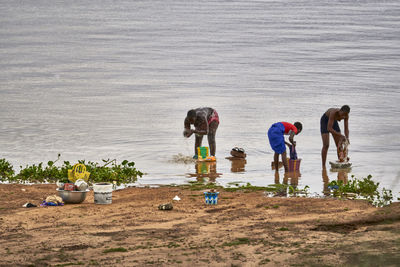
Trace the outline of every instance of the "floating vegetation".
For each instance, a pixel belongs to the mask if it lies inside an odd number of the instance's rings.
[[[266,196],[288,196],[292,197],[301,196],[306,197],[310,194],[309,191],[309,186],[304,186],[304,188],[301,188],[286,184],[273,184],[266,187]]]
[[[47,164],[42,162],[38,164],[28,165],[25,167],[20,166],[20,172],[16,176],[13,167],[9,162],[4,159],[0,159],[0,182],[9,181],[7,182],[28,183],[51,183],[59,181],[64,182],[68,182],[68,169],[72,169],[72,164],[68,161],[64,161],[61,166],[56,166],[55,163],[59,160],[61,155],[59,153],[56,161],[48,161]],[[116,159],[111,160],[109,159],[105,160],[103,159],[101,164],[96,162],[81,160],[77,162],[86,165],[86,170],[90,172],[89,181],[91,183],[104,182],[116,182],[117,185],[131,183],[136,181],[138,176],[139,178],[144,174],[135,168],[135,163],[124,159],[120,164],[117,164]]]
[[[255,186],[248,183],[242,185],[238,184],[241,182],[228,183],[228,187],[224,187],[215,183],[201,183],[197,181],[191,181],[186,185],[182,185],[181,187],[195,191],[206,190],[212,189],[217,190],[217,189],[222,190],[229,192],[236,192],[238,191],[247,193],[252,192],[263,191],[268,196],[291,196],[289,197],[298,196],[309,196],[309,187],[305,186],[304,188],[300,188],[289,185],[283,184],[274,184],[266,186]]]
[[[358,199],[364,199],[376,206],[379,207],[385,206],[391,204],[393,199],[392,191],[384,188],[379,193],[379,182],[374,182],[371,175],[369,175],[365,178],[360,179],[354,178],[354,175],[352,175],[352,179],[346,184],[341,180],[337,181],[338,180],[331,181],[328,186],[333,196],[341,198]]]
[[[197,191],[213,189],[217,190],[218,189],[223,189],[223,187],[214,183],[201,183],[197,181],[189,181],[189,184],[179,186],[185,189],[188,189],[193,191]]]
[[[235,183],[236,187],[228,187],[224,190],[232,192],[237,191],[251,192],[256,191],[263,191],[265,192],[267,196],[308,196],[309,192],[309,188],[310,187],[306,186],[303,188],[295,187],[291,185],[283,184],[272,184],[265,187],[263,186],[254,186],[249,183],[246,184],[241,186]]]
[[[268,187],[258,186],[254,186],[249,183],[244,184],[246,185],[242,185],[240,186],[239,184],[235,184],[236,187],[228,187],[224,189],[229,192],[242,191],[246,192],[263,191],[267,191],[268,189]]]
[[[364,199],[376,206],[381,207],[391,204],[393,199],[392,191],[384,188],[379,193],[379,182],[373,182],[371,174],[367,178],[350,180],[346,185],[341,181],[332,181],[328,186],[333,196],[335,197],[351,199]],[[275,197],[280,196],[287,197],[315,197],[309,191],[309,186],[305,186],[302,188],[285,184],[273,184],[266,186],[255,186],[248,183],[240,185],[241,182],[234,182],[228,183],[228,188],[214,183],[200,183],[197,181],[191,181],[188,185],[184,185],[181,187],[196,191],[213,189],[216,190],[223,190],[229,192],[235,192],[239,191],[247,193],[250,192],[264,191],[265,195],[269,197]]]

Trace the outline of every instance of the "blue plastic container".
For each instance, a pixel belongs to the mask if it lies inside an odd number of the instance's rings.
[[[218,202],[218,198],[219,192],[204,192],[205,198],[205,203],[208,205],[216,205]]]

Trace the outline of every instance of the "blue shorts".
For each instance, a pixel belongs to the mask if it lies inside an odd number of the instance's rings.
[[[327,129],[329,118],[326,114],[323,114],[320,121],[320,128],[321,134],[328,133],[329,133],[328,129]],[[341,131],[338,122],[335,120],[333,124],[333,129],[336,131],[340,133]]]
[[[271,147],[275,153],[281,154],[286,151],[284,136],[285,127],[282,123],[278,122],[279,123],[275,123],[269,128],[268,133],[269,142]]]

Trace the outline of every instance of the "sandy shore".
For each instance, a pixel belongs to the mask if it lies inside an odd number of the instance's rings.
[[[0,187],[0,266],[73,266],[77,265],[124,266],[305,266],[400,266],[400,202],[384,208],[376,208],[363,201],[327,199],[285,198],[269,198],[262,192],[227,192],[220,190],[219,205],[205,206],[203,191],[193,191],[184,187],[130,188],[113,192],[111,205],[95,205],[93,193],[89,192],[87,199],[81,204],[52,207],[22,208],[27,201],[38,205],[46,196],[55,194],[55,185],[2,185]],[[182,201],[173,202],[174,208],[169,211],[158,210],[158,204],[170,202],[176,194]]]

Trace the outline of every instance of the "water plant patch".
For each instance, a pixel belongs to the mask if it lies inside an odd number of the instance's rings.
[[[392,191],[384,188],[379,192],[379,182],[374,182],[372,179],[372,175],[368,175],[367,177],[360,179],[355,178],[353,174],[351,179],[346,184],[341,180],[336,180],[332,181],[328,184],[328,188],[331,192],[334,197],[345,198],[349,198],[364,199],[376,206],[380,207],[388,205],[392,203],[393,197]]]
[[[68,170],[73,168],[69,161],[64,161],[61,165],[57,166],[56,164],[60,159],[60,153],[56,161],[48,161],[47,164],[42,162],[35,164],[23,166],[20,166],[20,171],[16,175],[12,164],[5,159],[0,159],[0,182],[32,183],[53,183],[58,181],[63,182],[68,182]],[[138,177],[142,177],[143,173],[135,168],[135,162],[131,161],[125,160],[118,164],[116,159],[103,159],[101,163],[90,161],[80,160],[77,162],[85,165],[88,172],[90,172],[89,183],[107,182],[114,183],[118,185],[123,184],[134,183]]]

